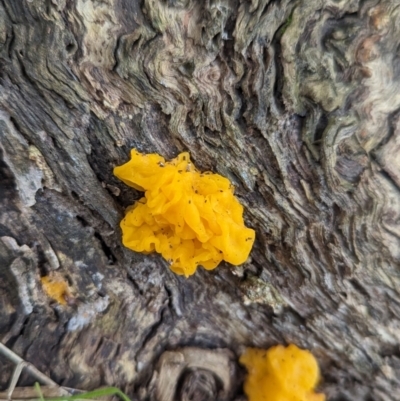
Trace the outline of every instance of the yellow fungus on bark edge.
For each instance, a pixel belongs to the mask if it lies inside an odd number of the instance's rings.
[[[60,304],[65,305],[66,303],[66,297],[70,296],[68,285],[66,281],[57,277],[45,276],[41,277],[41,281],[43,289],[47,296],[56,301]]]
[[[325,401],[325,395],[320,393],[315,393],[314,389],[318,383],[320,376],[319,368],[316,360],[312,353],[306,350],[299,349],[296,345],[291,344],[287,347],[280,345],[275,346],[267,350],[252,348],[248,348],[240,358],[240,363],[244,365],[248,372],[244,385],[244,389],[249,401]]]

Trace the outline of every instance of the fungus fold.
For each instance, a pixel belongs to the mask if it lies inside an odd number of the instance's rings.
[[[314,389],[318,383],[320,376],[318,364],[311,352],[298,348],[295,344],[291,344],[287,347],[280,345],[275,346],[267,350],[252,348],[248,348],[240,358],[240,363],[244,365],[248,372],[244,385],[244,389],[249,401],[325,401],[325,395],[321,393],[315,393]]]
[[[142,154],[133,148],[130,161],[114,169],[114,174],[127,185],[144,192],[144,196],[128,209],[121,223],[123,245],[137,252],[149,253],[158,252],[169,262],[171,270],[176,273],[187,277],[195,273],[197,266],[201,265],[208,270],[214,269],[223,260],[235,265],[243,264],[248,257],[255,239],[255,231],[244,226],[243,207],[234,195],[233,187],[227,178],[210,172],[200,173],[191,162],[189,153],[181,153],[174,159],[168,162],[159,154]]]

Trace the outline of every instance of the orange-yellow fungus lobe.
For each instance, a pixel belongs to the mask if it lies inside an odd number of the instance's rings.
[[[43,289],[47,296],[58,302],[59,304],[66,305],[66,297],[70,296],[69,291],[68,284],[61,278],[55,277],[45,276],[41,278],[41,281]]]
[[[248,372],[244,385],[244,389],[249,401],[325,401],[325,395],[320,393],[315,393],[314,389],[318,382],[320,377],[319,368],[316,360],[310,351],[300,349],[296,346],[292,344],[287,347],[281,345],[275,346],[267,350],[248,348],[244,354],[240,357],[240,363],[244,365]]]
[[[201,265],[208,270],[214,269],[223,260],[235,265],[245,262],[251,250],[255,237],[255,230],[245,227],[243,219],[243,207],[234,195],[233,188],[228,179],[214,173],[200,173],[192,164],[189,153],[182,153],[169,162],[157,154],[142,154],[133,148],[130,161],[114,169],[114,174],[129,186],[144,192],[144,197],[130,207],[121,223],[124,246],[138,252],[148,253],[155,252],[160,253],[170,264],[171,270],[187,277],[195,273],[197,266]]]

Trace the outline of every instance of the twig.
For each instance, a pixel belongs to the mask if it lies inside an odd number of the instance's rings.
[[[7,399],[11,401],[13,393],[15,389],[22,371],[25,368],[36,380],[40,381],[49,386],[72,393],[81,390],[70,389],[59,386],[53,381],[28,362],[25,361],[3,344],[0,342],[0,353],[16,364],[9,388],[7,390]],[[113,387],[108,387],[84,393],[80,393],[73,395],[68,395],[50,398],[44,398],[39,383],[35,382],[35,388],[38,394],[40,401],[71,401],[86,400],[88,401],[98,397],[118,395],[123,401],[131,401],[127,395],[117,388]]]
[[[25,361],[12,351],[4,345],[5,344],[0,343],[0,353],[2,354],[17,365],[23,364],[22,368],[24,368],[37,380],[48,386],[58,386],[58,384],[56,383],[47,376],[41,372],[33,365]]]

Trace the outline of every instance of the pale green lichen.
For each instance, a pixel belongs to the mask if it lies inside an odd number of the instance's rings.
[[[254,276],[251,276],[244,281],[241,287],[244,292],[243,299],[246,306],[253,303],[258,303],[268,305],[272,308],[275,313],[279,313],[286,304],[285,300],[282,297],[276,288],[270,283],[266,282],[259,278]]]

